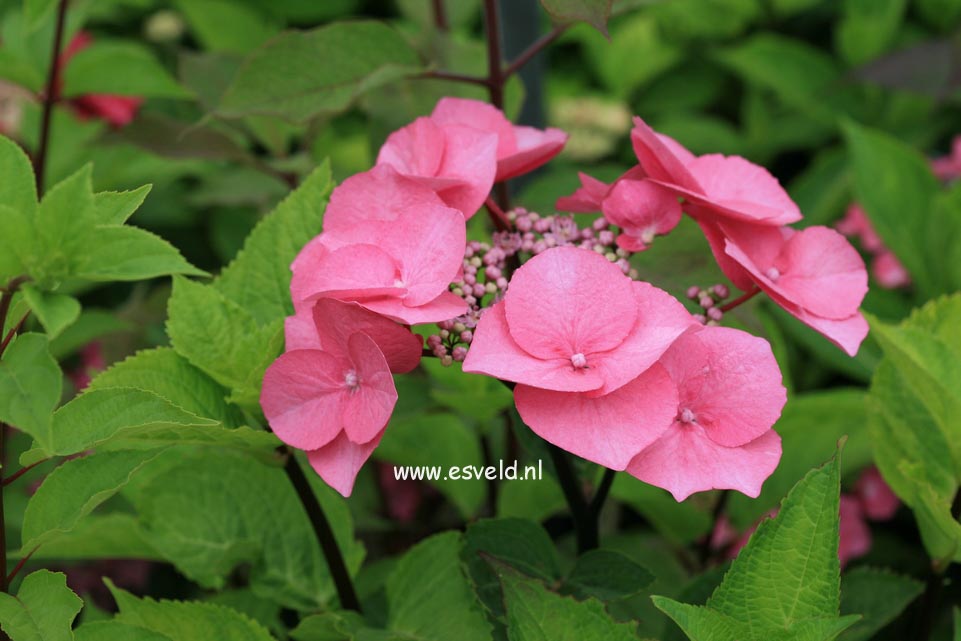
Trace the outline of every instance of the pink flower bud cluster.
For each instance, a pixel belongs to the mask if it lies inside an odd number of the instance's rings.
[[[875,230],[863,208],[858,203],[852,203],[848,208],[844,217],[835,224],[835,228],[845,236],[858,239],[863,250],[872,256],[871,272],[878,284],[882,287],[888,289],[894,289],[908,286],[911,282],[910,274],[894,254],[885,245]]]
[[[710,326],[717,326],[723,318],[724,313],[720,305],[730,294],[729,288],[722,284],[716,284],[707,288],[703,288],[693,285],[686,290],[687,298],[694,301],[703,309],[703,313],[695,314],[694,317],[701,323]]]

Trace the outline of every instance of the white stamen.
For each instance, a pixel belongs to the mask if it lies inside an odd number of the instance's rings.
[[[692,410],[688,408],[683,408],[679,414],[679,420],[683,423],[692,423],[696,421],[696,417]]]
[[[765,271],[765,276],[772,281],[776,281],[780,278],[781,274],[779,270],[775,267],[771,267]]]
[[[571,356],[571,362],[574,367],[579,369],[583,369],[587,367],[587,360],[584,354],[580,353],[576,353]]]
[[[355,370],[350,370],[346,372],[344,380],[345,380],[345,385],[348,389],[352,391],[356,390],[359,386],[359,378]]]

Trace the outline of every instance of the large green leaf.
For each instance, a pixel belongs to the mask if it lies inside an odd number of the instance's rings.
[[[836,28],[835,37],[837,48],[843,57],[849,64],[858,65],[865,63],[883,53],[897,36],[903,25],[903,16],[907,7],[907,0],[844,0],[843,18]]]
[[[866,641],[888,623],[894,620],[923,591],[924,585],[915,579],[895,574],[889,571],[865,567],[860,567],[847,571],[841,578],[841,612],[845,614],[857,613],[863,615],[863,619],[847,630],[838,638],[842,641]]]
[[[325,163],[311,173],[300,186],[278,205],[276,209],[259,223],[249,235],[237,256],[220,274],[214,285],[223,295],[247,310],[261,324],[269,323],[294,313],[289,288],[291,278],[290,265],[301,249],[321,231],[324,211],[333,186],[329,163]]]
[[[82,518],[121,489],[137,471],[158,455],[158,451],[120,451],[116,452],[102,452],[65,462],[44,479],[43,483],[30,499],[24,514],[21,534],[23,542],[22,549],[29,550],[63,533],[71,531]]]
[[[84,237],[88,242],[83,250],[77,252],[75,274],[79,278],[94,281],[125,281],[142,280],[168,274],[205,275],[204,271],[192,266],[173,245],[155,234],[135,227],[102,225],[94,228]]]
[[[62,374],[56,362],[50,354],[47,339],[43,334],[28,333],[17,336],[7,347],[0,362],[0,420],[14,426],[39,440],[49,439],[53,420],[53,412],[60,400],[62,384]]]
[[[66,575],[45,570],[39,570],[25,577],[15,597],[6,593],[0,593],[0,628],[10,637],[11,641],[73,641],[73,636],[71,629],[72,622],[83,606],[83,602],[66,586]]]
[[[103,620],[86,623],[77,628],[74,633],[74,641],[175,641],[167,635],[138,626],[121,622],[116,620]]]
[[[120,611],[115,620],[122,623],[166,636],[175,641],[209,641],[213,639],[229,639],[233,641],[274,641],[268,630],[258,623],[241,613],[224,606],[203,602],[192,602],[165,600],[157,601],[150,598],[140,599],[123,590],[116,587],[107,579],[107,583]],[[139,638],[153,639],[156,635],[152,636],[148,633]]]
[[[382,23],[365,21],[335,23],[304,32],[289,31],[273,39],[250,55],[236,75],[221,101],[218,111],[224,117],[240,117],[259,114],[280,116],[293,121],[305,121],[319,114],[338,112],[348,107],[355,98],[366,91],[386,83],[419,72],[422,67],[415,52],[400,34]]]
[[[15,210],[31,212],[35,209],[37,202],[34,173],[29,159],[20,146],[7,137],[0,135],[0,175],[4,176],[4,180],[0,184],[0,203],[8,206]],[[4,218],[6,231],[8,221]]]
[[[187,98],[191,96],[155,58],[150,50],[137,42],[98,40],[76,54],[64,70],[64,96],[72,97],[88,94],[106,94],[169,98]]]
[[[215,456],[200,451],[181,455],[162,473],[151,479],[133,498],[146,530],[149,542],[186,576],[206,587],[222,588],[231,572],[240,564],[250,564],[250,587],[261,597],[291,608],[306,610],[321,608],[334,594],[333,584],[303,507],[283,471],[234,452],[221,451]],[[345,502],[327,487],[316,487],[319,498],[350,568],[356,571],[364,555],[363,547],[353,539],[351,518]]]
[[[446,532],[422,541],[407,552],[397,565],[387,581],[386,587],[389,606],[388,629],[422,641],[448,641],[455,638],[459,641],[491,641],[491,630],[461,562],[462,537],[459,532]]]
[[[245,407],[257,411],[260,387],[264,371],[281,351],[283,343],[282,319],[260,326],[250,311],[225,296],[212,285],[206,285],[175,277],[173,291],[168,304],[167,330],[174,348],[192,364],[232,391],[231,399]]]
[[[684,604],[665,597],[654,597],[655,605],[673,619],[693,641],[742,639],[746,641],[767,641],[774,639],[816,641],[828,641],[858,620],[859,616],[840,616],[840,575],[838,558],[840,471],[837,455],[831,462],[807,475],[786,497],[776,518],[761,523],[705,606]]]
[[[565,581],[565,589],[578,598],[592,597],[605,602],[625,598],[636,594],[651,584],[655,578],[652,573],[623,554],[612,550],[599,549],[590,551],[580,556],[570,574]]]
[[[27,284],[21,288],[26,302],[45,330],[49,339],[55,338],[79,317],[81,310],[81,305],[74,297],[64,294],[45,292]]]

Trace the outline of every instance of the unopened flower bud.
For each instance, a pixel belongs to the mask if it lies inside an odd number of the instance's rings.
[[[456,346],[452,351],[452,361],[462,362],[465,360],[468,351],[465,347],[461,346]]]
[[[719,307],[713,307],[707,310],[707,315],[709,319],[717,322],[721,321],[723,317],[723,313]]]
[[[713,307],[715,303],[714,299],[710,296],[702,296],[699,301],[699,305],[703,308],[708,309]]]

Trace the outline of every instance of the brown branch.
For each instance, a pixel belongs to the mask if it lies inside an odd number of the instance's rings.
[[[502,74],[505,79],[516,73],[534,57],[552,43],[566,31],[570,24],[557,25],[552,31],[538,39],[520,54],[506,68]]]
[[[46,89],[43,98],[41,125],[38,147],[36,151],[34,167],[38,198],[43,196],[46,164],[52,118],[53,108],[58,99],[59,68],[63,39],[68,0],[59,0],[57,11],[56,24],[47,78]]]

